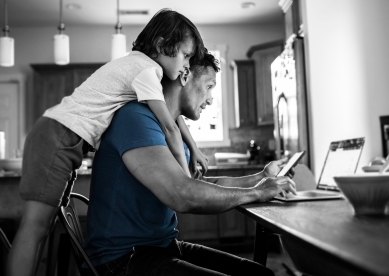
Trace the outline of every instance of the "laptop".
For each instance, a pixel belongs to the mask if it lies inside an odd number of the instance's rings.
[[[284,198],[282,195],[277,195],[274,199],[288,202],[317,200],[338,199],[344,198],[333,178],[335,175],[350,174],[355,173],[358,165],[364,144],[366,138],[362,137],[363,138],[357,138],[345,140],[331,142],[327,153],[320,177],[315,190],[297,191],[297,196],[287,192]]]

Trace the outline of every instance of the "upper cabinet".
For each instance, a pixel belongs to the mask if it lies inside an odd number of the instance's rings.
[[[231,63],[231,67],[233,71],[234,81],[235,114],[236,122],[236,127],[253,126],[256,122],[257,113],[256,109],[256,95],[255,72],[255,64],[253,60],[236,60]]]
[[[273,112],[272,86],[271,79],[271,65],[276,58],[282,53],[284,45],[283,41],[277,41],[275,42],[269,43],[261,45],[257,45],[250,48],[247,54],[248,57],[254,60],[256,73],[255,75],[256,83],[256,105],[257,111],[256,126],[264,125],[273,124],[274,117]]]
[[[285,40],[287,40],[294,34],[298,35],[302,35],[303,29],[303,22],[301,10],[301,1],[299,0],[280,0],[279,5],[284,13],[285,31]]]
[[[32,97],[30,97],[31,103],[30,102],[31,112],[30,110],[31,117],[29,123],[31,127],[36,121],[45,111],[47,109],[61,102],[62,98],[73,93],[74,89],[87,79],[94,72],[104,64],[71,64],[63,66],[53,65],[55,64],[47,64],[31,65],[34,71],[33,78],[34,87]]]
[[[247,54],[249,59],[245,60],[236,60],[231,63],[231,67],[233,71],[234,79],[234,97],[235,103],[236,127],[242,127],[249,126],[253,127],[273,124],[273,109],[272,96],[271,73],[271,63],[282,53],[284,42],[280,41],[268,43],[254,46],[250,48]]]

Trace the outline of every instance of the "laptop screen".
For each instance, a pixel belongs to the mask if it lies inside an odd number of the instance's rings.
[[[330,145],[318,183],[318,189],[335,190],[339,190],[333,178],[335,175],[350,174],[355,173],[358,164],[365,140],[365,138],[354,138],[356,139],[351,139],[333,142]]]

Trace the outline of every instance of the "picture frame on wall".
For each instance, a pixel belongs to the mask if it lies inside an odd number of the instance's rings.
[[[385,116],[380,116],[380,122],[381,132],[383,151],[383,157],[385,157],[386,158],[389,154],[389,115]]]

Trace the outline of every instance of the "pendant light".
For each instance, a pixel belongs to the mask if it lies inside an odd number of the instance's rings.
[[[62,0],[60,0],[60,22],[58,27],[59,33],[59,34],[54,35],[54,60],[57,65],[64,65],[69,64],[70,59],[69,56],[69,36],[68,36],[63,33],[65,29],[65,25],[62,21]]]
[[[115,26],[116,34],[112,34],[111,53],[111,60],[113,60],[122,57],[126,55],[126,37],[123,33],[122,35],[121,32],[122,26],[119,20],[119,0],[117,0],[117,23]]]
[[[0,66],[6,67],[10,67],[14,65],[14,39],[8,36],[10,29],[8,25],[7,10],[7,0],[4,0],[4,17],[5,21],[3,31],[4,36],[0,38]]]

